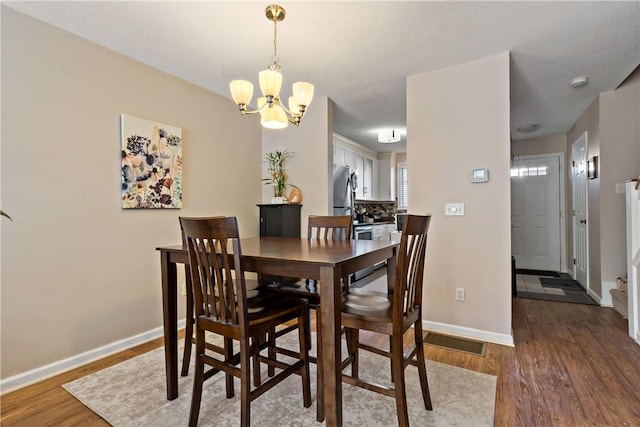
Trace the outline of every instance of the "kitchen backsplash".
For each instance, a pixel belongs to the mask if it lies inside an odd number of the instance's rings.
[[[364,200],[356,200],[354,203],[354,207],[357,214],[362,214],[366,213],[378,216],[392,220],[395,218],[396,211],[397,209],[397,205],[395,201],[386,201]]]

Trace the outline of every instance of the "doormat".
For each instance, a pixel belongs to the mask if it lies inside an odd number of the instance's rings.
[[[559,273],[558,273],[554,271],[540,270],[526,269],[516,269],[516,273],[519,274],[537,276],[558,277],[560,277]]]
[[[428,332],[424,340],[425,343],[428,344],[443,348],[472,354],[481,356],[485,356],[486,350],[486,343],[484,342],[467,339],[432,332]]]
[[[572,279],[568,278],[553,278],[539,277],[540,284],[544,287],[548,287],[557,288],[568,290],[585,291],[578,282]]]

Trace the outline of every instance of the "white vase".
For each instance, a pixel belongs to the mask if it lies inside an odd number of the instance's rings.
[[[271,204],[284,204],[285,202],[285,198],[283,197],[272,197],[271,200]]]

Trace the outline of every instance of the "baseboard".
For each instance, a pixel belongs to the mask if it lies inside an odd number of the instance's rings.
[[[590,288],[588,289],[587,290],[587,294],[595,300],[598,305],[602,306],[602,298],[598,295]],[[610,294],[609,295],[610,297]],[[612,302],[611,303],[612,305]]]
[[[612,297],[610,291],[617,288],[617,284],[614,282],[602,282],[602,296],[600,300],[600,305],[603,307],[613,307],[613,302]]]
[[[163,336],[163,327],[158,327],[140,334],[114,342],[106,345],[41,367],[0,380],[0,395],[19,389],[73,369],[108,356],[144,343]],[[185,320],[183,319],[178,322],[178,329],[184,328],[185,324]]]
[[[423,320],[423,329],[435,332],[451,335],[474,339],[512,347],[514,347],[513,335],[504,334],[500,334],[492,332],[454,325],[437,322],[427,321]]]

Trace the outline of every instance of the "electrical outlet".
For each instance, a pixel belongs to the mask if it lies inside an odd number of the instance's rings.
[[[182,296],[186,296],[186,284],[187,283],[183,282],[181,284],[181,292]]]
[[[457,287],[456,290],[456,301],[459,301],[464,302],[465,300],[465,289],[463,288]]]

